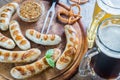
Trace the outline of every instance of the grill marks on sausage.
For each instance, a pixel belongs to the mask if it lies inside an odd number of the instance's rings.
[[[61,62],[65,63],[69,62],[69,58],[68,60],[67,58],[62,56],[60,59]]]
[[[8,38],[4,36],[5,37],[0,38],[1,43],[2,42],[6,42],[8,39]]]
[[[70,39],[71,42],[74,42],[74,40],[72,36]]]
[[[45,57],[44,56],[43,61],[45,65],[49,65],[47,62]]]
[[[22,60],[23,60],[33,55],[31,54],[34,54],[34,51],[33,50],[29,50],[29,51],[24,53],[22,57],[21,56]]]
[[[15,30],[14,32],[13,30],[13,36],[18,35],[20,33],[19,30]]]
[[[20,33],[19,35],[20,31],[19,30],[15,30],[18,25],[13,23],[12,27],[11,25],[11,30],[14,30],[12,34],[13,34],[14,37],[15,35],[15,39],[16,41],[20,41],[20,45],[24,45],[28,42],[25,40],[23,40],[23,37]]]
[[[10,40],[8,43],[8,44],[12,45],[13,44]]]
[[[74,52],[72,49],[73,48],[69,48],[64,54],[65,54],[65,57],[72,57]]]
[[[15,30],[17,25],[12,25],[11,28],[11,30]],[[11,24],[12,24],[12,23],[11,22]]]
[[[50,39],[51,37],[51,41],[54,41],[55,39],[55,35],[51,35]]]
[[[17,53],[12,53],[12,54],[9,52],[4,52],[0,51],[0,56],[3,56],[4,58],[4,60],[8,60],[9,57],[12,57],[12,60],[16,60],[19,54]]]
[[[34,35],[34,30],[32,29],[30,29],[30,35],[34,36],[32,35]]]
[[[40,62],[35,62],[35,66],[40,70],[41,70],[43,66],[42,65]]]
[[[9,52],[5,52],[7,53],[4,53],[4,59],[7,60],[10,55]]]
[[[8,15],[4,13],[3,12],[0,16],[4,18],[8,17]]]
[[[72,36],[73,31],[69,29],[68,30],[69,34],[71,34]]]
[[[16,60],[18,56],[18,53],[13,53],[12,56],[13,60]]]
[[[30,65],[26,65],[26,67],[25,65],[26,69],[32,73],[36,73],[35,72],[34,66]]]
[[[15,37],[16,38],[14,39],[18,41],[23,39],[24,38],[20,35],[18,35]]]
[[[68,44],[67,47],[69,48],[74,46],[72,44]]]
[[[73,29],[72,30],[72,25],[70,28],[70,25],[66,25],[65,28],[65,33],[67,38],[67,42],[66,49],[65,50],[61,56],[58,60],[56,65],[58,69],[61,69],[59,70],[66,68],[70,63],[74,57],[74,55],[76,52],[76,48],[79,48],[77,47],[78,45],[78,41],[79,43],[78,38],[76,31]],[[62,69],[60,66],[64,65]]]
[[[21,74],[22,75],[26,75],[26,71],[25,71],[24,67],[19,67],[19,66],[14,69],[18,70]]]
[[[28,43],[27,42],[26,40],[22,40],[20,43],[20,45],[24,45]]]
[[[40,38],[46,41],[49,39],[49,40],[54,41],[55,39],[55,35],[53,34],[48,35],[39,33],[40,32],[33,30],[35,29],[29,29],[29,34],[32,36],[36,35],[34,36],[38,39],[40,39]]]
[[[4,9],[3,12],[8,12],[12,10],[8,8],[6,9]]]
[[[2,20],[1,18],[0,23],[5,23],[6,22],[3,18]]]
[[[36,37],[38,40],[41,36],[40,33],[36,33]]]
[[[45,34],[44,37],[45,42],[48,38],[48,35]]]
[[[69,40],[73,43],[74,47],[79,44],[79,42],[77,38],[70,37],[70,39]],[[67,47],[70,47],[70,43],[69,46]]]

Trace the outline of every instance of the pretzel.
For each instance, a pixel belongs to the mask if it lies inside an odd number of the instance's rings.
[[[79,4],[83,4],[89,1],[90,0],[82,0],[84,1],[79,0],[75,1],[77,0],[69,0],[72,2]]]
[[[59,11],[58,14],[58,19],[62,22],[66,24],[73,24],[74,23],[81,18],[80,13],[80,6],[76,4],[73,4],[70,6],[70,10],[69,11],[63,10],[65,11]],[[74,14],[73,9],[72,11],[72,7],[76,7],[75,6],[79,9],[78,14]],[[68,17],[69,18],[65,18],[60,15],[64,15]]]

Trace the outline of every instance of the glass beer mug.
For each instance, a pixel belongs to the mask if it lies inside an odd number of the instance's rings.
[[[98,27],[95,41],[96,43],[96,47],[92,49],[89,51],[88,52],[84,57],[81,63],[79,68],[80,76],[82,77],[89,76],[93,78],[94,80],[98,80],[111,79],[120,80],[120,17],[119,19],[117,15],[116,17],[114,17],[108,18],[103,21],[102,22]]]
[[[91,48],[94,46],[94,42],[96,31],[98,27],[98,24],[103,20],[112,16],[120,16],[120,4],[119,6],[120,0],[97,0],[94,10],[93,19],[92,23],[88,29],[87,31],[88,39],[88,47]]]

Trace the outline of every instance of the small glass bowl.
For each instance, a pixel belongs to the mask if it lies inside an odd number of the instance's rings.
[[[17,11],[17,13],[21,20],[25,21],[26,22],[36,22],[44,13],[45,8],[43,3],[39,1],[35,0],[25,0],[25,1],[21,3]],[[38,11],[38,12],[37,13],[37,11]]]

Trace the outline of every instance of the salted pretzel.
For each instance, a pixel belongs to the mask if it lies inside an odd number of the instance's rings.
[[[58,15],[58,19],[62,22],[66,24],[73,24],[74,23],[81,18],[80,13],[80,6],[76,4],[73,4],[70,6],[70,10],[69,11],[63,10],[59,11],[57,17]],[[72,9],[73,7],[77,7],[78,9],[78,13],[76,15]],[[61,16],[61,15],[65,15],[67,18]]]
[[[69,0],[72,2],[79,4],[83,4],[89,1],[90,0]]]

